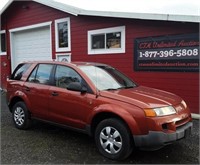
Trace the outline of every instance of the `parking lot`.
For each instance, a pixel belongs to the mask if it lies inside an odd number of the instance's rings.
[[[86,135],[78,133],[68,130],[45,124],[46,123],[35,122],[32,128],[28,130],[24,131],[16,129],[13,124],[11,118],[11,114],[8,110],[5,99],[5,93],[1,97],[1,113],[0,111],[1,118],[1,164],[69,164],[67,163],[74,164],[131,164],[199,164],[199,120],[193,120],[193,134],[187,139],[180,141],[161,149],[157,151],[141,151],[137,150],[133,152],[131,156],[127,159],[123,161],[114,161],[107,159],[100,155],[95,146],[94,140]]]

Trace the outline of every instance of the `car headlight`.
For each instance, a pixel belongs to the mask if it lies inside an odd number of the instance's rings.
[[[169,106],[165,107],[156,108],[148,109],[144,109],[145,115],[149,117],[162,116],[164,116],[174,114],[176,113],[176,111],[172,106]]]

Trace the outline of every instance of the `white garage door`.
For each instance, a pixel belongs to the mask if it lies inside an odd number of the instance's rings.
[[[50,27],[48,26],[44,27],[43,27],[26,30],[16,32],[12,33],[12,70],[21,62],[25,61],[38,60],[50,60],[52,59],[51,50],[51,44],[50,31]]]

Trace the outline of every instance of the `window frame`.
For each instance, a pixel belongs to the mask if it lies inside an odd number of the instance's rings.
[[[69,73],[71,71],[75,73],[76,73],[76,75],[82,80],[80,81],[84,81],[84,80],[80,74],[74,69],[68,66],[62,65],[56,65],[55,68],[54,78],[54,82],[55,86],[59,88],[64,88],[60,86],[57,86],[56,80],[57,82],[59,78],[57,77],[60,77],[56,74],[61,73],[61,70],[58,69],[62,68],[69,69]],[[65,73],[66,75],[65,79],[66,78],[72,78],[70,76]],[[66,87],[65,89],[67,89]],[[62,77],[63,79],[63,76]]]
[[[52,85],[52,75],[55,65],[53,64],[49,64],[51,63],[47,64],[49,63],[38,63],[33,69],[29,75],[27,81],[27,82],[32,83],[43,85]],[[40,65],[51,65],[52,67],[50,73],[49,78],[48,82],[49,81],[48,83],[41,83],[39,80],[38,82],[36,78],[38,74],[38,72]],[[33,81],[30,80],[30,78],[32,75],[35,70],[35,73]]]
[[[69,18],[64,18],[55,20],[55,40],[56,52],[62,52],[71,51],[71,33],[70,18],[68,17]],[[63,22],[67,22],[67,28],[68,36],[67,40],[68,42],[68,46],[64,47],[60,47],[59,44],[59,37],[58,24],[61,23],[65,23]]]
[[[62,53],[64,54],[59,53],[61,54],[56,54],[56,60],[61,62],[62,61],[65,59],[68,60],[64,62],[71,62],[71,53]]]
[[[7,41],[6,36],[6,30],[0,30],[0,35],[5,34],[5,45],[6,51],[4,52],[1,51],[2,47],[1,49],[1,37],[0,40],[0,57],[2,55],[6,55],[7,53],[7,49],[6,44],[7,46],[6,39]]]
[[[29,63],[22,63],[18,64],[18,65],[13,72],[10,77],[11,80],[22,81],[22,79],[24,75],[31,66],[33,64]]]
[[[125,26],[117,26],[119,27],[106,28],[102,29],[92,30],[88,31],[88,53],[89,55],[104,54],[110,54],[125,53]],[[115,32],[120,32],[121,34],[121,48],[106,48],[106,35],[110,33],[117,33]],[[100,34],[104,34],[105,36],[105,48],[101,49],[92,49],[92,36],[94,35],[98,35]]]
[[[62,88],[56,85],[56,71],[58,66],[61,66],[66,67],[72,70],[78,74],[76,75],[79,75],[82,80],[82,85],[84,85],[87,89],[87,93],[94,94],[91,88],[88,84],[86,80],[85,81],[84,77],[81,76],[79,72],[75,69],[69,66],[60,64],[56,64],[54,67],[52,75],[53,81],[52,79],[52,83],[54,87],[62,89]]]

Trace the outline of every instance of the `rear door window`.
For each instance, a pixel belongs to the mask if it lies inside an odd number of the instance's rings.
[[[50,78],[53,67],[53,65],[51,64],[39,64],[33,71],[29,77],[28,81],[31,82],[43,84],[49,85],[50,83]]]
[[[24,74],[28,69],[31,65],[30,63],[22,63],[24,64],[19,64],[16,68],[11,76],[11,79],[14,80],[21,80],[21,79]]]

